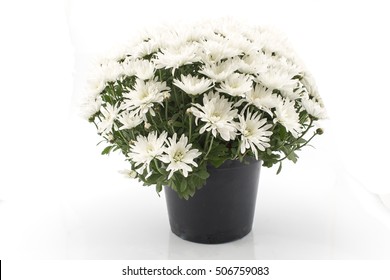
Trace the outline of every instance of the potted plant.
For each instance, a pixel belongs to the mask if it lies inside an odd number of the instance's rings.
[[[298,157],[296,152],[305,146],[317,135],[322,134],[322,129],[317,126],[317,121],[326,117],[325,109],[312,77],[282,35],[270,29],[244,25],[227,20],[185,26],[160,28],[154,32],[148,32],[132,44],[125,46],[119,54],[100,62],[90,80],[90,92],[83,106],[88,120],[93,123],[106,144],[102,155],[118,150],[125,155],[130,169],[125,173],[130,177],[135,178],[147,185],[155,185],[158,194],[165,188],[171,227],[173,232],[184,239],[205,243],[221,243],[241,238],[251,231],[255,206],[260,166],[268,167],[278,165],[277,174],[281,171],[284,159],[296,162]]]

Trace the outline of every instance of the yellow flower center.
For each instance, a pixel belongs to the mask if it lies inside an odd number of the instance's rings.
[[[140,95],[140,99],[143,100],[149,97],[149,91],[147,90],[143,90]]]
[[[243,133],[244,136],[247,137],[252,135],[252,131],[249,129],[245,129]]]
[[[220,120],[221,118],[220,114],[219,113],[215,113],[211,116],[210,120],[212,120],[210,121],[214,123]]]
[[[148,153],[150,153],[154,152],[154,147],[152,145],[148,145],[146,150],[147,150]]]
[[[173,158],[175,161],[176,162],[180,162],[184,157],[184,156],[183,152],[179,151],[177,151],[174,156]]]

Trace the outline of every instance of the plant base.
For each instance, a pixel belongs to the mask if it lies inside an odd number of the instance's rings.
[[[219,168],[214,168],[210,166],[207,170],[210,174],[205,186],[196,192],[194,196],[188,200],[179,198],[176,192],[169,187],[165,187],[165,192],[170,224],[172,232],[184,240],[200,243],[213,244],[224,243],[236,240],[242,238],[251,231],[255,209],[260,169],[260,161],[248,160],[247,164],[236,161],[227,161]]]

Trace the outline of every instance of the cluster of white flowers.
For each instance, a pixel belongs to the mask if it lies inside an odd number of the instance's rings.
[[[199,144],[207,136],[222,142],[235,142],[237,149],[243,155],[249,152],[257,159],[261,158],[259,154],[269,148],[271,139],[274,135],[274,127],[281,126],[295,139],[304,134],[307,129],[312,127],[313,122],[326,117],[326,112],[311,75],[289,45],[285,37],[272,29],[243,25],[229,19],[219,21],[203,22],[196,25],[180,25],[176,27],[169,26],[147,33],[134,43],[124,47],[112,58],[102,60],[89,81],[90,93],[84,105],[86,117],[95,123],[100,134],[111,140],[119,135],[129,143],[127,156],[138,173],[150,176],[154,168],[165,167],[169,172],[169,180],[177,170],[185,177],[197,166],[195,159],[200,159],[208,152]],[[180,119],[185,128],[168,130],[169,125]],[[189,125],[183,121],[190,114]],[[199,139],[191,138],[195,130]],[[193,145],[198,149],[190,149]]]

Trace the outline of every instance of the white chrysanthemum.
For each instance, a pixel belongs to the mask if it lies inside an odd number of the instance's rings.
[[[241,59],[240,62],[238,70],[243,73],[252,74],[256,75],[256,74],[261,72],[265,72],[267,68],[267,64],[265,63],[266,59],[266,55],[261,52],[259,52],[253,51]]]
[[[136,170],[139,174],[143,174],[145,167],[149,176],[150,173],[150,165],[151,161],[157,157],[161,156],[164,150],[165,144],[167,137],[167,133],[163,132],[159,137],[155,131],[149,133],[147,137],[139,135],[136,139],[130,146],[130,151],[128,154],[128,156],[133,163],[136,168]]]
[[[199,104],[191,104],[195,107],[191,107],[192,114],[196,117],[196,124],[198,125],[199,118],[201,121],[206,123],[200,130],[201,134],[207,131],[211,131],[214,137],[216,137],[218,132],[225,141],[234,140],[236,135],[236,128],[233,121],[237,116],[237,110],[232,108],[233,103],[228,101],[228,99],[222,97],[217,93],[210,93],[203,97],[203,106]]]
[[[99,72],[95,72],[96,75],[90,76],[87,81],[87,87],[88,95],[91,96],[96,97],[105,89],[106,85],[105,79],[102,72],[100,70]]]
[[[273,122],[278,122],[283,125],[286,129],[287,131],[291,132],[294,137],[297,138],[298,136],[302,131],[302,126],[299,122],[299,115],[296,111],[295,107],[295,103],[296,102],[285,99],[283,103],[278,104],[276,107],[275,113],[276,117]]]
[[[313,97],[317,99],[321,105],[323,105],[322,100],[318,92],[318,90],[315,82],[314,79],[310,73],[306,72],[301,81],[303,85],[306,89],[311,97]]]
[[[243,155],[246,150],[250,148],[255,156],[256,159],[258,159],[258,150],[263,151],[270,146],[269,142],[270,138],[268,137],[272,135],[272,131],[268,131],[272,126],[272,124],[267,124],[267,118],[261,119],[260,115],[256,113],[251,114],[248,111],[246,117],[239,115],[239,123],[237,123],[237,128],[241,135],[240,151]]]
[[[228,78],[233,72],[237,70],[239,66],[237,62],[237,60],[228,60],[223,62],[215,64],[206,64],[203,68],[199,73],[201,73],[212,79],[216,82],[220,82]]]
[[[134,58],[142,58],[153,53],[157,52],[160,46],[160,45],[157,41],[153,39],[148,39],[150,40],[143,40],[140,42],[135,43],[133,47],[131,48],[130,55]]]
[[[238,73],[233,73],[233,74],[229,76],[226,80],[222,81],[220,85],[220,88],[216,89],[220,92],[223,92],[228,94],[232,96],[244,96],[245,93],[250,91],[252,88],[253,83],[251,77],[247,75],[243,75]]]
[[[295,57],[294,51],[292,49],[285,34],[274,28],[269,26],[267,27],[258,27],[256,28],[258,32],[260,40],[263,45],[262,49],[267,52],[271,53],[275,53],[276,55],[290,58],[290,59]]]
[[[101,122],[97,124],[98,128],[98,132],[104,135],[110,132],[114,123],[114,121],[116,118],[118,114],[120,109],[119,106],[114,106],[110,104],[108,104],[100,110],[103,116],[103,118]]]
[[[278,104],[282,102],[281,98],[280,98],[275,94],[272,93],[272,90],[268,89],[261,85],[257,84],[252,90],[246,93],[245,97],[246,98],[241,101],[237,102],[236,106],[240,106],[243,102],[246,102],[255,106],[259,109],[266,112],[271,116],[273,116],[271,109],[276,107]],[[247,105],[243,108],[245,109],[248,105]]]
[[[124,176],[124,177],[133,179],[137,177],[137,172],[131,169],[123,169],[125,170],[121,170],[118,172]]]
[[[241,34],[241,31],[237,33],[232,33],[227,36],[229,43],[233,49],[235,49],[240,50],[240,54],[246,54],[251,53],[257,49],[259,49],[258,46],[256,46],[250,42],[250,40]]]
[[[173,31],[176,35],[178,39],[176,40],[180,40],[187,43],[199,42],[203,40],[210,35],[212,31],[208,28],[201,28],[203,27],[197,28],[191,28],[190,26],[186,25],[180,25],[180,24],[175,26]]]
[[[168,69],[171,68],[174,70],[183,65],[192,63],[200,60],[197,54],[197,45],[192,43],[188,43],[186,44],[180,44],[161,49],[157,56],[155,60],[156,65],[157,69],[164,68]]]
[[[189,74],[188,76],[181,75],[181,80],[175,79],[173,80],[173,84],[178,87],[185,92],[190,95],[198,95],[208,90],[212,87],[212,81],[209,80],[205,78],[200,78],[194,77]]]
[[[267,88],[276,89],[280,91],[286,96],[289,94],[292,95],[294,94],[294,90],[297,86],[298,80],[294,78],[301,73],[301,69],[297,65],[293,64],[285,58],[281,57],[277,58],[267,55],[269,57],[263,62],[268,67],[261,69],[256,78],[256,80]],[[292,99],[298,98],[299,96],[296,97]]]
[[[92,95],[91,97],[86,98],[82,103],[80,107],[81,111],[81,116],[87,120],[88,120],[94,115],[101,110],[102,100],[100,96],[97,96],[95,99]]]
[[[135,62],[136,61],[131,58],[127,57],[122,63],[123,73],[128,76],[134,76],[136,73],[134,65]]]
[[[302,104],[304,108],[307,112],[310,115],[318,119],[323,119],[327,118],[327,113],[324,107],[319,103],[312,99],[303,99],[302,102]]]
[[[164,97],[169,90],[165,82],[159,82],[155,80],[150,80],[146,82],[139,79],[137,79],[134,88],[134,90],[130,90],[128,93],[124,93],[123,96],[125,99],[122,106],[122,109],[126,109],[132,111],[137,114],[144,115],[149,112],[152,116],[156,116],[153,108],[156,103],[162,104]]]
[[[122,65],[118,62],[114,60],[104,60],[106,61],[102,61],[100,67],[101,74],[104,79],[104,81],[115,81],[123,75],[124,73]]]
[[[147,60],[136,60],[133,64],[135,74],[139,79],[146,80],[153,78],[155,70],[155,66],[154,63]]]
[[[255,46],[257,50],[259,50],[263,51],[263,49],[265,45],[264,38],[261,33],[258,26],[248,26],[244,29],[246,30],[242,30],[241,35],[244,36]]]
[[[176,171],[182,171],[184,177],[188,177],[188,172],[192,171],[191,165],[196,167],[198,166],[194,159],[203,154],[196,149],[191,149],[192,144],[188,144],[188,138],[183,134],[177,142],[177,134],[175,133],[172,138],[168,138],[168,147],[164,148],[164,154],[158,158],[163,162],[169,164],[166,170],[171,172],[168,177],[169,180]]]
[[[224,59],[234,57],[240,55],[242,51],[240,49],[233,47],[231,43],[227,40],[220,36],[218,36],[221,40],[209,40],[201,42],[201,51],[200,55],[203,61],[208,64],[214,64],[219,62]]]
[[[291,91],[291,88],[295,86],[297,82],[297,80],[293,79],[293,75],[287,71],[279,67],[269,67],[265,72],[261,72],[257,77],[257,81],[263,85],[268,88],[275,89],[277,89],[281,91],[286,90]]]
[[[118,121],[123,125],[118,130],[131,129],[137,126],[143,122],[143,120],[139,115],[130,113],[131,112],[124,111],[117,117]]]

